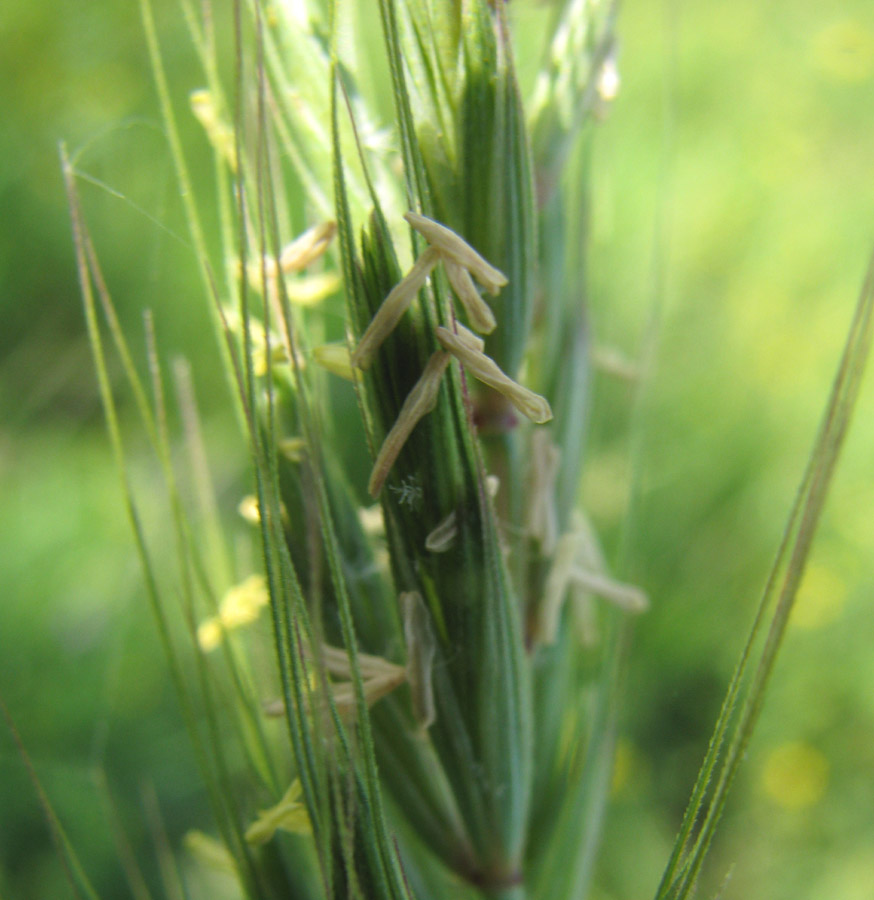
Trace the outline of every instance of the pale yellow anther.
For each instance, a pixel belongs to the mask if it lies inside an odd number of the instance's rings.
[[[502,287],[508,283],[506,276],[497,269],[492,266],[455,232],[443,225],[429,218],[409,211],[405,216],[406,221],[425,238],[431,246],[438,249],[443,257],[449,259],[465,269],[492,295],[496,295]]]
[[[546,581],[538,613],[538,638],[546,644],[554,643],[565,598],[570,593],[573,610],[581,638],[587,644],[593,642],[595,631],[592,603],[592,597],[598,597],[610,601],[628,613],[640,614],[649,608],[648,596],[636,586],[616,581],[606,573],[603,555],[592,527],[582,514],[578,512],[574,514],[573,529],[559,538]]]
[[[450,549],[454,542],[457,535],[457,522],[456,511],[453,510],[426,536],[425,547],[429,552],[440,553],[445,552]]]
[[[392,673],[364,679],[362,685],[365,702],[368,708],[393,691],[407,680],[406,670],[396,665]],[[352,682],[345,682],[332,686],[331,695],[338,713],[342,718],[348,718],[355,712],[356,694]]]
[[[433,663],[436,650],[436,642],[431,625],[430,614],[419,592],[402,592],[399,598],[404,628],[404,634],[407,652],[406,674],[410,689],[414,711],[423,733],[434,722],[436,715],[432,681]]]
[[[290,302],[295,305],[305,307],[314,306],[326,298],[336,293],[342,285],[342,280],[339,274],[335,272],[325,272],[300,278],[286,280],[286,293]]]
[[[375,504],[371,506],[359,508],[358,513],[358,518],[362,528],[366,534],[373,537],[385,535],[385,524],[383,510],[381,504]]]
[[[350,353],[346,344],[337,342],[318,346],[312,349],[313,360],[320,366],[333,374],[350,381],[354,381],[354,376]]]
[[[501,393],[515,406],[517,410],[537,424],[543,424],[552,418],[551,407],[545,398],[520,385],[504,373],[491,358],[473,347],[468,339],[464,338],[439,325],[436,330],[436,335],[440,344],[457,358],[474,377]]]
[[[571,579],[571,574],[581,547],[581,539],[578,533],[572,532],[562,536],[558,541],[546,581],[539,609],[539,637],[546,644],[554,644],[556,639],[561,612]]]
[[[311,825],[306,807],[300,800],[303,792],[299,781],[295,779],[282,799],[273,807],[267,810],[259,811],[257,819],[245,832],[245,838],[248,843],[258,845],[270,842],[278,829],[305,835],[311,833]]]
[[[592,351],[591,357],[593,366],[598,370],[620,379],[631,382],[639,381],[640,375],[640,367],[621,353],[618,349],[611,347],[595,346]]]
[[[296,463],[302,461],[306,452],[307,446],[306,440],[300,436],[290,436],[292,437],[283,438],[278,441],[277,446],[280,453],[288,460]]]
[[[467,269],[445,257],[443,263],[446,274],[452,288],[464,307],[471,325],[478,333],[489,334],[495,329],[497,323],[492,310],[479,294]]]
[[[355,710],[356,694],[353,682],[353,674],[348,655],[345,649],[322,645],[319,652],[325,670],[330,676],[340,680],[329,682],[330,696],[340,717],[348,718]],[[380,657],[358,652],[357,658],[365,702],[368,707],[401,685],[408,678],[405,669]],[[265,715],[272,717],[282,717],[285,713],[285,703],[281,698],[267,704],[264,708]],[[311,687],[314,691],[318,681],[313,668]],[[325,703],[324,712],[328,709]]]
[[[626,612],[637,614],[644,612],[649,608],[649,601],[646,593],[636,586],[616,581],[602,573],[588,570],[578,566],[573,566],[569,574],[572,581],[582,589],[612,602]]]
[[[208,139],[217,153],[224,158],[231,170],[236,172],[237,168],[236,142],[233,128],[226,122],[221,119],[211,92],[205,89],[196,90],[190,94],[190,104],[193,113],[203,127]]]
[[[406,277],[394,287],[378,309],[352,355],[352,365],[364,369],[369,367],[378,348],[395,326],[425,283],[432,269],[439,259],[439,253],[432,248],[427,248],[418,259]]]
[[[437,350],[430,358],[422,375],[408,394],[394,425],[385,438],[374,465],[368,486],[368,490],[371,496],[376,497],[380,492],[387,476],[401,449],[418,422],[433,409],[436,403],[442,377],[449,363],[450,354]]]
[[[485,343],[483,339],[460,323],[456,321],[455,326],[455,335],[469,347],[476,352],[482,353],[485,347]]]
[[[529,536],[540,542],[541,554],[549,556],[555,548],[559,528],[555,492],[555,485],[560,459],[559,450],[551,440],[547,430],[534,430],[531,439],[531,452],[528,479],[526,521],[526,529]]]
[[[326,251],[337,230],[336,221],[326,221],[310,228],[283,249],[280,255],[280,268],[285,274],[301,271],[323,255]]]
[[[378,656],[364,653],[359,651],[357,655],[358,668],[364,682],[373,679],[396,679],[401,671],[400,667]],[[352,680],[352,670],[348,653],[345,649],[323,644],[321,648],[321,657],[327,671],[332,675],[349,680]]]

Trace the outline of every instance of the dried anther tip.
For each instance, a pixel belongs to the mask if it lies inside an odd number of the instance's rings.
[[[420,256],[407,276],[395,286],[380,306],[362,337],[352,355],[352,364],[358,368],[365,369],[369,367],[378,348],[393,329],[419,291],[424,285],[431,271],[440,258],[438,252],[432,248],[427,248]]]
[[[430,358],[423,373],[408,395],[394,425],[384,440],[376,459],[368,486],[368,491],[372,497],[378,496],[389,472],[405,442],[416,425],[436,404],[441,380],[450,359],[450,354],[438,350]]]
[[[506,276],[497,269],[492,266],[455,232],[443,225],[431,219],[413,212],[409,212],[404,215],[408,223],[421,234],[434,248],[439,249],[441,255],[467,270],[494,297],[508,282]]]
[[[551,407],[545,398],[520,385],[505,374],[492,359],[473,347],[470,340],[439,325],[436,330],[436,335],[440,344],[457,358],[477,379],[490,386],[506,397],[519,411],[537,424],[542,424],[552,419]]]
[[[484,301],[477,290],[467,270],[461,266],[447,258],[443,262],[448,279],[455,293],[466,310],[468,318],[473,328],[480,333],[489,335],[495,328],[497,323],[491,308]]]

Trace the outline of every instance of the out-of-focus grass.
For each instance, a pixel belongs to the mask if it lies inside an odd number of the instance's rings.
[[[591,273],[593,322],[598,339],[635,357],[659,321],[653,373],[637,404],[629,388],[598,378],[585,493],[591,512],[610,537],[612,554],[652,593],[654,610],[637,627],[613,809],[607,823],[597,896],[619,900],[652,894],[809,447],[873,235],[874,13],[865,1],[689,4],[648,1],[625,5],[620,24],[622,92],[596,143]],[[185,248],[169,158],[161,137],[134,4],[32,4],[11,0],[0,19],[3,124],[0,130],[0,192],[5,212],[0,254],[1,566],[5,598],[0,608],[0,684],[61,816],[108,897],[122,894],[109,831],[89,779],[92,765],[106,764],[134,839],[147,834],[137,790],[144,780],[158,783],[166,813],[182,826],[197,819],[197,789],[147,614],[100,419],[85,341],[55,148],[64,137],[86,171],[123,193],[126,200],[85,188],[91,224],[130,333],[139,333],[139,308],[152,305],[164,348],[193,356],[206,412],[222,416],[223,388],[209,392],[212,341]],[[864,898],[874,877],[871,859],[874,749],[874,632],[867,589],[874,581],[874,429],[870,386],[856,421],[772,692],[702,890],[710,897],[730,871],[724,898]],[[0,732],[0,895],[58,897],[60,872],[7,734]],[[166,35],[180,100],[199,83],[178,21]],[[542,13],[519,3],[518,16],[532,22]],[[221,437],[231,465],[234,443]],[[137,206],[167,227],[152,225]]]
[[[632,351],[646,336],[646,298],[659,298],[661,322],[653,377],[640,413],[640,496],[628,543],[628,559],[655,599],[653,613],[640,625],[628,691],[624,777],[607,831],[602,883],[605,897],[647,896],[681,808],[689,767],[699,759],[746,622],[814,431],[874,231],[871,185],[874,122],[862,112],[874,102],[874,13],[866,3],[637,4],[626,7],[622,23],[623,95],[598,143],[593,271],[598,333]],[[869,584],[874,583],[874,497],[872,393],[869,385],[847,449],[759,733],[753,743],[702,895],[712,896],[730,871],[724,897],[863,897],[871,882],[871,752],[874,722]],[[628,471],[629,441],[622,428],[630,403],[606,385],[599,395],[601,432],[588,473],[588,497],[602,521],[619,523],[628,498],[614,480]],[[811,752],[793,765],[781,748],[797,741]],[[775,790],[768,772],[782,765],[784,787]]]

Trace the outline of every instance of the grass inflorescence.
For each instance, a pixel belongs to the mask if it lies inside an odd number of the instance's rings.
[[[189,377],[177,369],[176,383],[199,481],[197,511],[187,508],[175,473],[159,352],[151,339],[145,380],[118,323],[78,202],[74,161],[64,158],[82,290],[107,420],[158,627],[215,815],[215,833],[191,832],[186,845],[199,864],[222,870],[243,897],[575,899],[588,891],[611,779],[617,713],[631,621],[649,607],[646,592],[610,573],[597,533],[578,503],[592,361],[578,210],[567,203],[562,185],[584,179],[594,127],[615,93],[615,8],[603,0],[555,6],[534,95],[528,102],[517,84],[507,7],[485,1],[380,0],[377,6],[237,3],[229,24],[237,59],[227,71],[213,32],[215,11],[181,2],[206,82],[189,99],[214,153],[218,222],[206,221],[193,191],[178,122],[181,87],[168,84],[149,0],[141,0],[147,44],[194,249],[251,467],[251,495],[240,503],[262,552],[249,572],[235,572],[207,475]],[[869,278],[821,432],[748,642],[733,680],[657,897],[679,900],[692,892],[755,721],[851,412],[870,339],[872,290]],[[166,480],[180,581],[177,594],[164,591],[126,470],[125,443],[109,378],[101,312]],[[378,130],[379,106],[365,88],[382,78],[391,85],[390,133]],[[378,13],[382,44],[356,41],[355,26]]]

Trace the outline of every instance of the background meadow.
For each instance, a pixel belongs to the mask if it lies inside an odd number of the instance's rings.
[[[648,897],[654,891],[816,430],[874,234],[874,9],[860,0],[716,4],[639,0],[625,3],[619,21],[621,91],[594,143],[590,269],[591,316],[598,345],[648,365],[639,386],[599,375],[595,383],[583,498],[620,573],[648,589],[653,609],[636,626],[611,808],[594,896],[599,900]],[[151,308],[163,353],[190,360],[220,501],[245,553],[250,533],[233,511],[247,487],[245,461],[189,249],[135,3],[29,3],[7,0],[0,15],[0,196],[4,213],[0,246],[0,553],[0,687],[45,787],[103,897],[126,897],[116,840],[123,830],[151,879],[164,857],[155,818],[163,817],[172,840],[206,819],[206,805],[146,603],[105,434],[82,316],[57,150],[62,139],[94,185],[81,184],[89,222],[129,337],[142,346],[142,309]],[[874,880],[874,650],[874,393],[868,380],[763,716],[728,810],[701,895],[729,897],[865,899]],[[66,897],[62,871],[9,732],[0,728],[0,898]],[[202,82],[175,3],[156,4],[178,109]],[[199,195],[208,206],[211,175],[206,142],[192,118],[186,122]],[[544,14],[539,4],[513,0],[519,36],[535,35]],[[136,482],[145,491],[158,475],[146,462],[134,467]],[[104,771],[112,803],[94,776]]]

